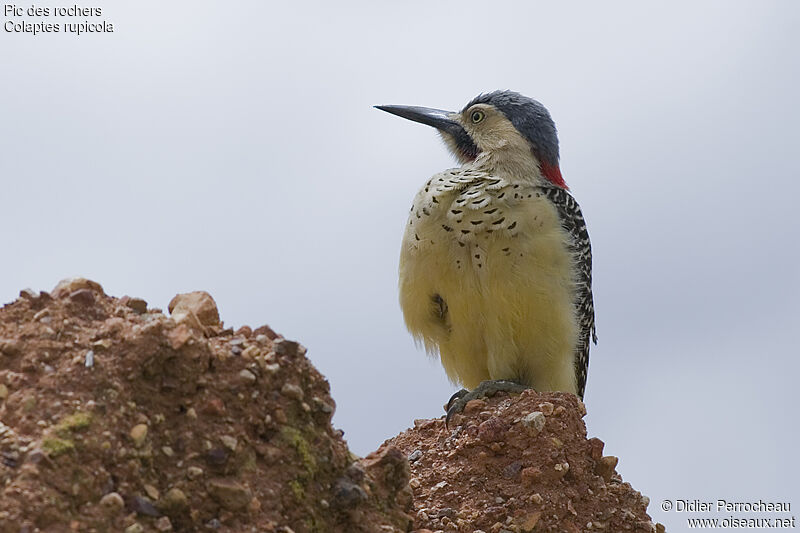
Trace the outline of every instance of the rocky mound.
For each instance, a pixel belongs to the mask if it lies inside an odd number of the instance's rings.
[[[225,329],[212,298],[203,292],[178,295],[169,305],[170,318],[140,299],[108,297],[97,283],[82,278],[62,281],[50,294],[24,290],[17,301],[0,308],[0,533],[201,531],[299,533],[404,532],[479,533],[664,531],[645,513],[648,501],[615,473],[616,458],[603,455],[603,442],[586,438],[584,405],[574,396],[561,393],[526,393],[472,401],[446,428],[442,419],[416,421],[415,427],[390,440],[363,460],[353,456],[331,423],[334,407],[326,380],[310,364],[301,345],[281,337],[268,327]]]
[[[511,397],[501,393],[488,400],[474,400],[468,403],[463,414],[453,419],[448,430],[442,419],[416,421],[415,427],[386,442],[379,451],[398,447],[407,455],[411,464],[411,485],[414,493],[415,525],[420,533],[434,531],[469,533],[583,532],[588,531],[619,532],[664,532],[663,526],[653,524],[646,511],[649,500],[623,481],[615,471],[617,457],[603,456],[603,443],[597,438],[588,439],[582,418],[586,413],[584,405],[574,395],[563,393],[537,393],[530,390]]]
[[[23,291],[19,299],[0,309],[0,532],[126,531],[313,532],[407,531],[411,528],[408,462],[397,448],[387,447],[358,463],[330,422],[335,407],[326,381],[305,358],[305,348],[274,333],[269,327],[224,329],[211,296],[201,292],[177,296],[170,305],[171,318],[137,298],[109,298],[98,284],[81,278],[61,282],[51,294]]]

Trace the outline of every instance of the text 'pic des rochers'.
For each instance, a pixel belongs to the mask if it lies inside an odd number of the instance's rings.
[[[11,4],[4,4],[3,9],[4,17],[52,17],[52,19],[36,21],[8,19],[3,23],[3,28],[6,33],[22,33],[36,35],[46,33],[72,33],[80,35],[86,33],[111,33],[115,30],[113,24],[104,20],[93,21],[85,19],[81,21],[74,20],[75,17],[102,17],[102,7],[83,7],[76,5],[69,7],[41,7],[33,5],[26,8]]]

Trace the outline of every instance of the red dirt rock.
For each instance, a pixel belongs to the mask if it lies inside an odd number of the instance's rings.
[[[239,329],[238,335],[222,327],[212,297],[200,292],[173,299],[177,322],[135,298],[116,299],[105,295],[98,283],[80,279],[62,281],[52,295],[24,290],[19,299],[0,309],[0,533],[123,531],[314,532],[408,531],[411,525],[407,461],[397,449],[388,448],[360,466],[330,423],[334,410],[328,384],[309,362],[301,345],[281,338],[268,327]]]
[[[618,458],[602,455],[603,443],[597,438],[587,440],[584,422],[585,407],[574,395],[563,393],[540,393],[531,390],[510,397],[501,393],[490,399],[468,402],[464,415],[456,415],[448,430],[442,419],[417,420],[413,428],[384,443],[384,447],[397,447],[410,457],[416,531],[436,531],[466,533],[582,532],[587,531],[624,532],[649,532],[657,530],[646,511],[649,500],[623,481],[614,469]]]
[[[174,316],[168,317],[139,298],[106,296],[98,283],[76,277],[59,283],[52,294],[23,290],[18,300],[0,309],[0,533],[203,531],[297,533],[385,533],[415,531],[419,533],[475,533],[664,531],[646,513],[647,499],[623,482],[615,470],[617,458],[604,456],[600,439],[586,439],[583,404],[570,394],[533,392],[471,401],[446,429],[442,419],[416,421],[415,427],[390,440],[364,459],[355,458],[330,422],[335,408],[327,382],[305,358],[305,348],[264,326],[225,330],[212,297],[203,291],[178,296],[169,304]]]

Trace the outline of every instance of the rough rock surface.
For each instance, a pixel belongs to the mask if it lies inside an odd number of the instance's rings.
[[[399,449],[388,447],[358,463],[330,422],[335,407],[326,380],[308,363],[303,346],[275,334],[269,327],[224,329],[212,298],[204,292],[178,296],[171,304],[176,316],[170,319],[138,298],[111,298],[98,283],[79,278],[62,281],[51,294],[23,290],[18,300],[0,309],[0,533],[123,531],[315,532],[408,531],[411,525],[408,463]]]
[[[77,532],[191,532],[356,533],[361,532],[476,533],[664,531],[646,514],[647,500],[615,473],[616,457],[603,456],[603,442],[586,438],[583,404],[570,394],[527,392],[473,401],[445,428],[443,419],[416,421],[415,427],[390,440],[364,459],[354,457],[330,422],[335,407],[327,383],[306,358],[304,347],[277,334],[269,327],[225,329],[212,296],[202,291],[175,296],[169,306],[171,318],[136,297],[111,298],[97,282],[76,278],[61,281],[50,294],[24,290],[17,301],[0,308],[0,533]]]
[[[663,526],[652,522],[646,511],[649,500],[623,481],[616,471],[617,457],[603,456],[603,443],[597,438],[588,439],[582,418],[586,413],[584,405],[574,395],[563,393],[538,393],[530,390],[518,395],[499,394],[487,400],[474,400],[468,403],[463,415],[457,415],[446,429],[443,419],[417,420],[413,428],[385,442],[382,448],[399,448],[407,455],[411,464],[411,486],[414,492],[415,524],[418,532],[498,533],[551,532],[664,532]]]

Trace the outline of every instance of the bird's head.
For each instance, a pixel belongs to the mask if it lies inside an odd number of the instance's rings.
[[[514,175],[540,177],[560,187],[567,188],[560,171],[558,141],[556,127],[547,109],[538,101],[511,91],[497,91],[480,95],[471,101],[459,112],[412,106],[384,105],[377,108],[404,118],[435,127],[444,139],[449,149],[462,164],[471,162],[484,155],[488,164],[498,170],[504,170]]]

